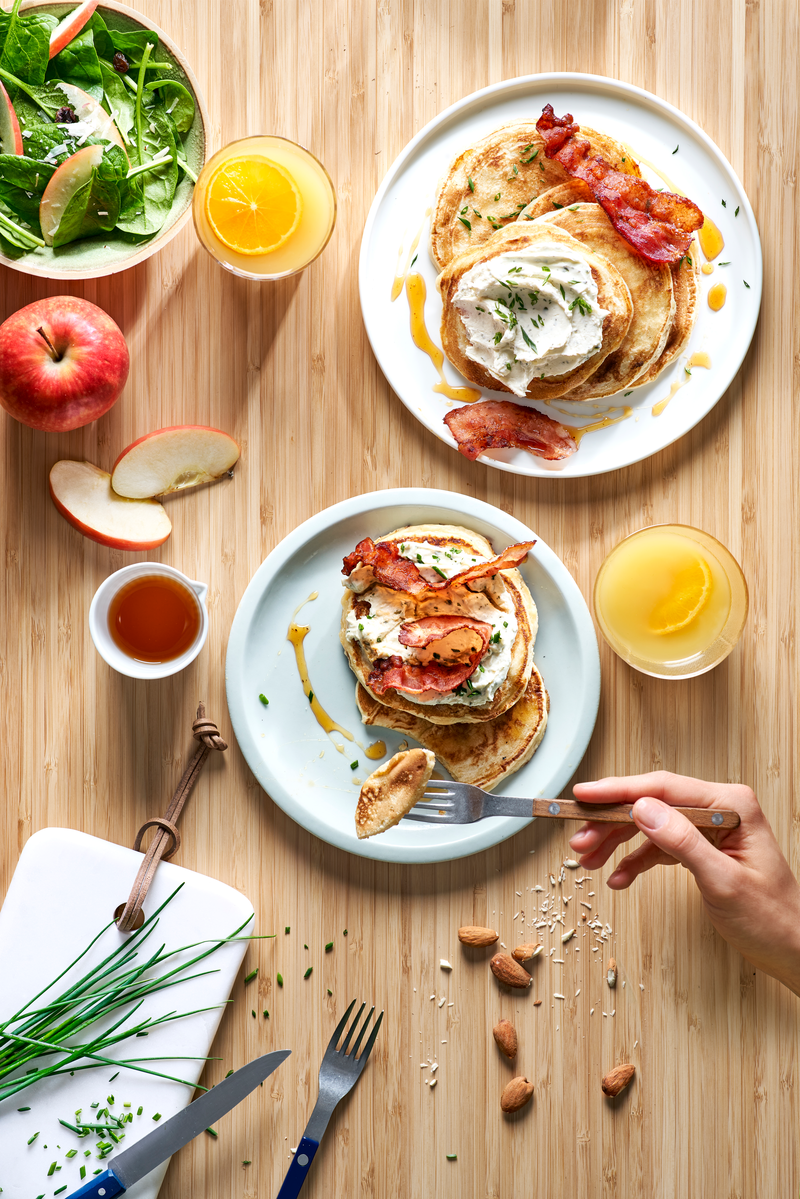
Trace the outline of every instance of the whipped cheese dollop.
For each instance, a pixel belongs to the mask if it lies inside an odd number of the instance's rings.
[[[578,252],[563,244],[542,242],[530,248],[497,255],[472,267],[461,277],[454,299],[462,318],[468,342],[466,354],[517,395],[523,398],[532,379],[561,375],[581,365],[602,346],[603,324],[607,311],[600,306],[597,287],[588,261]]]
[[[486,652],[472,675],[459,690],[425,697],[415,694],[409,698],[420,704],[462,704],[479,707],[489,704],[508,675],[518,625],[513,600],[500,576],[472,581],[469,586],[454,586],[439,593],[420,598],[375,583],[371,572],[359,579],[360,566],[343,584],[358,594],[368,590],[369,613],[358,615],[352,605],[346,615],[346,636],[349,641],[359,644],[370,662],[397,655],[404,661],[418,661],[414,650],[399,641],[400,625],[434,615],[460,615],[483,621],[493,628]],[[452,577],[469,566],[488,559],[473,554],[466,546],[462,551],[421,541],[398,542],[401,554],[417,564],[422,574],[429,578]]]

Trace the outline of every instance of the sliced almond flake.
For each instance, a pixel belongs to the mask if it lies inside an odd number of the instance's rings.
[[[590,1016],[593,1015],[595,1009],[593,1006],[590,1010]]]
[[[554,993],[554,998],[557,999],[561,1000],[565,1000],[566,997],[562,994],[558,993]]]
[[[533,888],[534,893],[535,892],[541,892],[544,890],[541,886],[537,885]]]
[[[615,1009],[613,1009],[610,1015],[613,1017],[615,1016]]]
[[[640,983],[639,986],[641,991],[644,991],[645,989],[644,985]]]
[[[452,971],[453,967],[446,959],[440,959],[440,968],[446,971]]]
[[[633,1048],[635,1049],[639,1043],[637,1038],[637,1040],[634,1043]]]
[[[446,1000],[446,997],[442,997],[439,1002],[437,1006],[440,1008],[443,1006]]]
[[[576,997],[581,994],[581,989],[579,988],[578,988],[575,993],[575,997]]]
[[[580,905],[586,908],[591,911],[593,906],[589,904],[585,901],[580,901]]]
[[[521,897],[521,893],[518,891],[515,892],[516,895]]]
[[[559,964],[565,964],[565,963],[564,959],[555,959],[554,957],[553,962]]]
[[[431,1073],[434,1073],[438,1068],[438,1063],[435,1063],[431,1065],[430,1070],[431,1068]]]

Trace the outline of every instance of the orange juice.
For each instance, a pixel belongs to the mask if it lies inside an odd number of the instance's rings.
[[[597,576],[594,594],[595,612],[600,628],[609,644],[626,662],[647,673],[663,677],[687,677],[713,668],[731,651],[741,632],[747,612],[747,588],[740,568],[728,550],[708,534],[682,525],[661,525],[644,529],[623,540],[606,558]]]
[[[260,280],[283,278],[301,271],[321,253],[330,238],[336,218],[336,194],[325,168],[308,150],[285,138],[265,135],[246,138],[226,146],[209,160],[200,174],[193,196],[193,215],[196,232],[202,244],[223,267],[245,277]]]

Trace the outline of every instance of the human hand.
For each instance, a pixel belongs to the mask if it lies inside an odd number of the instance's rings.
[[[693,873],[711,922],[720,935],[753,964],[800,994],[800,889],[752,790],[746,786],[712,783],[663,772],[577,784],[573,789],[576,800],[583,803],[631,803],[635,828],[589,821],[569,840],[585,869],[600,868],[618,846],[641,831],[649,840],[622,859],[606,882],[613,889],[627,889],[639,874],[659,864],[682,864]],[[705,834],[672,808],[676,806],[734,809],[742,821],[737,829]]]

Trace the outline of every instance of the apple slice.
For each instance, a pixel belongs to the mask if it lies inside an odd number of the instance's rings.
[[[113,467],[112,487],[120,496],[138,499],[167,494],[216,480],[231,469],[241,455],[238,445],[229,435],[217,429],[203,426],[185,425],[160,429],[142,437],[123,450]]]
[[[84,127],[80,132],[88,136],[97,136],[113,143],[125,150],[125,144],[112,117],[93,96],[72,84],[59,80],[53,80],[52,85],[62,91],[66,96],[68,104]],[[74,124],[69,128],[76,137],[78,132]]]
[[[90,178],[93,170],[101,161],[103,154],[103,146],[94,144],[82,148],[68,158],[56,169],[47,185],[40,201],[39,216],[43,239],[48,245],[52,245],[62,217],[71,198]]]
[[[55,27],[50,36],[49,51],[50,60],[61,51],[81,30],[91,17],[99,0],[84,0]]]
[[[51,498],[60,514],[83,535],[102,545],[121,550],[141,551],[153,549],[166,541],[173,528],[163,506],[153,500],[133,500],[120,497],[112,490],[110,474],[88,462],[63,460],[55,463],[50,472],[49,481]]]
[[[8,93],[0,81],[0,153],[4,154],[23,155],[23,143],[18,119]]]

